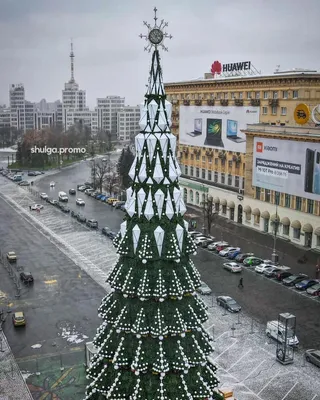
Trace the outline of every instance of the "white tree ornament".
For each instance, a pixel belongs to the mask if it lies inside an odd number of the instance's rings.
[[[137,154],[140,157],[142,154],[143,149],[145,141],[145,135],[141,133],[140,133],[136,136],[135,141],[135,146]]]
[[[182,215],[184,215],[187,210],[186,206],[185,205],[184,201],[181,196],[180,200],[179,209],[179,213]]]
[[[189,223],[185,220],[183,221],[184,223],[184,225],[187,232],[188,232],[189,227]]]
[[[148,105],[148,109],[149,115],[150,125],[153,126],[155,121],[156,115],[157,115],[158,105],[156,101],[154,100],[152,100]]]
[[[140,103],[140,118],[139,125],[141,130],[144,131],[147,124],[147,108],[143,102],[141,105]]]
[[[138,203],[138,213],[139,217],[140,217],[144,203],[145,197],[146,199],[146,194],[144,190],[142,188],[138,191],[137,195]]]
[[[164,230],[159,226],[155,229],[154,234],[155,238],[159,254],[161,257],[163,243],[164,235]]]
[[[121,237],[124,238],[127,228],[127,221],[123,221],[125,222],[121,223],[120,228]]]
[[[181,194],[181,190],[175,187],[173,191],[173,198],[176,205],[180,203]]]
[[[162,151],[164,157],[167,157],[168,143],[168,139],[166,134],[165,134],[161,135],[161,136],[159,140]]]
[[[183,242],[184,234],[184,229],[181,225],[177,225],[176,230],[176,235],[177,237],[180,250],[182,251]]]
[[[168,192],[166,202],[166,212],[165,210],[166,215],[169,219],[173,219],[172,218],[174,214],[174,211],[171,198],[169,191]]]
[[[168,137],[170,141],[170,147],[173,155],[175,155],[176,151],[176,138],[173,134],[169,133],[171,134],[168,134]]]
[[[132,180],[134,180],[134,179],[136,172],[137,156],[136,156],[133,162],[129,172],[129,175]]]
[[[165,100],[165,106],[168,120],[170,119],[171,121],[172,109],[172,105],[169,101]]]
[[[170,182],[166,177],[163,182],[163,184],[168,185],[170,185]]]
[[[128,214],[132,217],[134,215],[136,206],[136,201],[134,196],[130,198],[127,202],[126,209]]]
[[[161,217],[165,196],[161,189],[158,189],[156,193],[155,192],[154,197],[156,204],[158,212],[159,218]]]
[[[143,158],[138,175],[140,182],[143,183],[147,178],[147,173],[146,166],[147,168],[146,161],[146,155],[144,155]]]
[[[135,225],[132,230],[133,240],[133,244],[134,252],[135,254],[138,245],[140,234],[141,231],[138,225]]]
[[[160,183],[163,179],[164,177],[160,160],[159,155],[158,153],[155,166],[153,175],[153,179],[158,183]]]
[[[170,157],[169,162],[169,177],[172,182],[173,182],[177,179],[178,175],[173,161],[172,157]]]
[[[149,156],[149,159],[152,159],[153,157],[157,142],[157,138],[153,135],[151,133],[147,139],[147,144]]]
[[[175,165],[176,163],[176,169],[178,177],[180,177],[182,173],[181,170],[181,169],[178,162],[176,160]]]
[[[151,195],[151,190],[150,188],[146,205],[144,212],[145,217],[149,220],[154,216],[153,204],[152,193]]]

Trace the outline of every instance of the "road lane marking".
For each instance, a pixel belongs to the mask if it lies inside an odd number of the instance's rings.
[[[237,341],[236,341],[226,349],[216,357],[214,358],[214,362],[215,361],[220,357],[226,352],[230,349],[236,344],[239,342]],[[221,334],[220,336],[222,336]]]
[[[247,380],[250,376],[251,375],[267,360],[263,360],[260,364],[249,373],[242,381],[243,382]]]
[[[251,353],[252,349],[249,349],[246,353],[241,356],[238,360],[227,369],[227,373],[228,372],[236,365],[245,357],[249,354]]]
[[[288,396],[296,386],[298,383],[297,381],[287,393],[281,400],[283,400],[288,397]]]
[[[280,375],[280,371],[278,371],[278,373],[273,377],[268,381],[270,382],[267,382],[267,384],[263,386],[263,387],[258,393],[259,396],[261,392],[262,393],[264,389],[265,389],[269,386],[272,381]]]

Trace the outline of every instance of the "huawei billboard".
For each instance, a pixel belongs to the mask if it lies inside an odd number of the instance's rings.
[[[180,106],[179,144],[216,148],[229,151],[246,153],[246,135],[240,131],[247,128],[247,124],[259,123],[259,107],[213,106]]]

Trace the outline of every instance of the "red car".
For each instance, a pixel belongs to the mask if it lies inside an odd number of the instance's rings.
[[[222,250],[229,246],[230,245],[221,245],[216,247],[216,252],[218,252],[218,253]]]

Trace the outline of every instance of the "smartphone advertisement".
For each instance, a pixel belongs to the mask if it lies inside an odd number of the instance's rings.
[[[259,123],[259,107],[244,107],[228,106],[224,107],[220,106],[180,106],[179,137],[179,143],[187,145],[218,148],[222,150],[246,153],[246,139],[245,134],[240,131],[246,128],[247,124]]]
[[[320,143],[306,142],[296,142],[287,140],[260,138],[254,137],[253,165],[253,186],[255,186],[314,200],[320,200]]]

